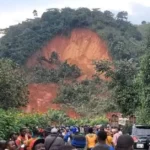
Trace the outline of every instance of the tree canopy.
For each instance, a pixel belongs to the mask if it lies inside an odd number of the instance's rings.
[[[134,26],[129,22],[127,20],[127,12],[122,11],[118,13],[117,18],[115,17],[113,13],[107,10],[103,12],[99,9],[95,9],[91,10],[87,8],[82,8],[74,9],[68,8],[58,9],[54,8],[52,9],[48,9],[43,14],[41,18],[29,19],[17,25],[11,26],[5,30],[5,34],[6,33],[4,37],[0,39],[0,57],[9,58],[20,64],[24,64],[27,58],[33,53],[41,48],[50,40],[57,34],[62,34],[67,35],[75,28],[87,28],[91,29],[99,34],[108,44],[110,52],[114,59],[130,59],[131,57],[135,57],[139,55],[138,50],[140,48],[140,44],[141,43],[137,42],[142,40],[142,36],[135,26]],[[34,10],[33,13],[37,17],[37,10]]]
[[[1,88],[0,97],[0,107],[6,109],[12,108],[17,108],[22,106],[26,106],[26,105],[28,102],[28,96],[27,83],[24,77],[23,70],[16,65],[15,63],[10,60],[0,59],[0,90]]]

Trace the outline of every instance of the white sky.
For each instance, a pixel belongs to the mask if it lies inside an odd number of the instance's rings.
[[[38,12],[39,16],[48,8],[60,8],[67,7],[76,8],[80,7],[97,8],[101,8],[101,10],[110,10],[116,12],[124,10],[129,12],[129,20],[133,22],[134,23],[139,23],[143,20],[150,21],[150,17],[148,16],[150,12],[150,0],[0,0],[0,28],[5,28],[23,21],[27,19],[28,18],[33,18],[33,14],[32,13],[35,8]]]

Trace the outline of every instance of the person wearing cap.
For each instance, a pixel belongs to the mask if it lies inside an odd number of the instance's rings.
[[[86,144],[86,140],[85,135],[79,134],[81,133],[76,132],[76,129],[74,129],[72,130],[73,134],[72,133],[70,137],[71,143],[71,145],[77,148],[85,148]]]
[[[58,150],[59,148],[60,147],[64,145],[65,145],[65,143],[63,139],[59,136],[58,129],[56,128],[52,128],[51,132],[52,133],[45,138],[45,143],[44,143],[46,150],[54,150],[52,149]]]
[[[44,137],[48,137],[46,136],[50,135],[51,131],[51,127],[47,127],[44,131]]]
[[[118,139],[116,147],[116,150],[133,150],[133,147],[134,143],[133,138],[129,135],[121,135]]]

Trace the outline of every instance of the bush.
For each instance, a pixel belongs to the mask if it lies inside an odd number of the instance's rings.
[[[33,70],[34,74],[33,76],[33,80],[32,82],[40,83],[44,82],[48,83],[46,82],[52,82],[56,83],[64,79],[74,79],[78,78],[81,74],[80,69],[75,65],[69,65],[66,60],[66,62],[62,63],[61,64],[56,67],[58,67],[57,69],[53,68],[51,69],[43,68],[42,66],[38,66],[34,67],[31,71]]]
[[[108,120],[104,117],[89,118],[81,119],[83,118],[77,119],[72,119],[67,116],[63,111],[49,110],[47,113],[43,114],[39,113],[29,114],[24,113],[15,109],[6,111],[2,109],[0,109],[0,139],[8,139],[8,138],[12,132],[19,132],[20,128],[25,127],[27,124],[31,131],[34,127],[38,126],[44,128],[46,127],[54,124],[59,126],[63,124],[66,125],[84,125],[88,124],[91,125],[100,124],[104,124],[108,122]]]
[[[19,132],[20,128],[25,126],[28,125],[30,129],[32,129],[37,126],[44,128],[50,125],[54,122],[59,125],[60,125],[61,122],[62,124],[66,122],[67,119],[68,121],[68,117],[64,112],[60,111],[49,110],[46,114],[37,113],[31,114],[27,114],[17,110],[10,110],[6,111],[2,109],[0,109],[0,139],[7,139],[9,136],[11,132]]]
[[[94,76],[92,80],[84,80],[80,82],[76,82],[69,84],[67,83],[61,84],[60,89],[55,100],[56,103],[61,103],[65,105],[63,106],[72,106],[77,112],[83,116],[87,116],[91,117],[99,114],[102,114],[108,111],[114,110],[115,106],[113,103],[115,102],[110,100],[112,99],[110,98],[111,94],[108,90],[107,82],[100,80],[98,76]],[[109,106],[108,104],[109,102]]]

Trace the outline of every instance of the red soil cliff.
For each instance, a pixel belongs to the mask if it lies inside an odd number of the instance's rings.
[[[29,58],[27,62],[27,66],[30,67],[34,66],[38,64],[37,58],[44,56],[47,60],[51,56],[51,52],[54,51],[56,51],[59,55],[61,61],[65,61],[66,60],[71,64],[76,64],[82,71],[82,73],[88,77],[92,76],[95,72],[95,70],[93,64],[93,60],[103,60],[103,59],[107,60],[111,60],[110,56],[109,56],[107,47],[105,42],[94,32],[88,29],[74,29],[71,34],[70,37],[61,36],[57,36],[50,41],[46,46],[44,46],[42,50],[38,51]],[[44,64],[46,68],[48,65]]]

